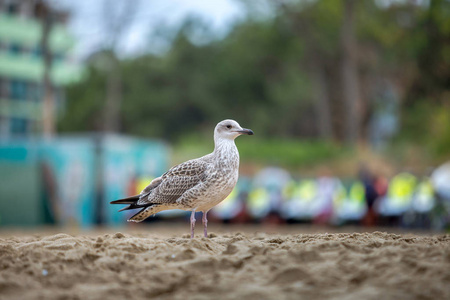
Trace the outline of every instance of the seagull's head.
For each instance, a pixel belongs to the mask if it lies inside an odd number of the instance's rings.
[[[247,135],[252,135],[254,134],[252,130],[243,128],[235,121],[230,119],[228,119],[218,123],[216,127],[215,126],[214,137],[216,139],[226,139],[233,140],[237,137],[244,134]]]

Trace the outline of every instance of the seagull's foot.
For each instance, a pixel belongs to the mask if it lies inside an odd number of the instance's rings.
[[[194,231],[196,219],[195,218],[195,211],[192,211],[190,220],[191,230],[191,239],[195,238],[194,237]]]
[[[202,223],[203,221],[204,231],[204,237],[208,238],[206,237],[208,237],[207,230],[207,224],[208,222],[207,217],[207,213],[208,211],[204,212],[203,211]]]

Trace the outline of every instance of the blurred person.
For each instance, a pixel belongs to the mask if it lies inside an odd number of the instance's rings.
[[[378,194],[375,187],[375,178],[374,176],[367,166],[363,164],[360,168],[358,176],[360,181],[361,181],[364,186],[365,192],[365,199],[369,208],[371,208],[373,205],[378,196]]]
[[[436,200],[436,204],[432,212],[432,227],[437,230],[450,229],[450,161],[438,167],[432,172],[431,177],[431,181],[433,185],[435,192]]]
[[[374,178],[373,185],[376,195],[376,199],[372,202],[366,199],[367,205],[367,212],[362,221],[362,224],[366,226],[377,226],[379,221],[378,215],[377,202],[379,205],[381,199],[384,198],[387,192],[389,182],[387,178],[382,175],[376,175]]]
[[[402,215],[410,209],[414,192],[417,182],[416,176],[406,172],[404,172],[397,175],[390,181],[388,189],[386,196],[380,199],[380,203],[377,207],[378,211],[386,220],[389,225],[401,225],[401,221]]]
[[[283,195],[282,197],[284,187],[292,180],[290,173],[282,168],[276,167],[267,167],[257,173],[253,181],[254,185],[258,188],[256,194],[260,193],[258,197],[263,196],[268,198],[267,207],[260,205],[257,209],[254,205],[262,200],[256,200],[255,195],[252,191],[249,195],[250,201],[248,204],[251,205],[249,208],[254,216],[256,213],[256,209],[260,211],[256,214],[262,214],[263,209],[265,214],[256,218],[260,220],[265,223],[279,224],[284,222],[280,215],[283,199]],[[261,189],[260,188],[264,189],[264,193]]]
[[[268,224],[277,225],[285,223],[284,219],[281,217],[281,213],[280,213],[283,201],[282,191],[278,188],[273,187],[268,189],[269,194],[269,198],[270,208],[269,212],[264,218],[261,222]]]
[[[317,197],[318,191],[317,192],[318,186],[316,181],[312,179],[303,179],[293,186],[290,197],[282,204],[281,211],[281,217],[291,223],[293,222],[306,221],[311,221],[316,214],[314,204]]]
[[[282,198],[279,209],[279,214],[281,218],[285,221],[288,221],[288,217],[287,219],[284,211],[287,204],[293,197],[295,189],[296,189],[297,183],[295,180],[291,179],[283,188],[281,192],[281,198]]]
[[[450,161],[436,168],[432,173],[430,178],[437,195],[439,196],[439,198],[445,201],[450,202]]]
[[[328,223],[331,219],[333,215],[333,200],[339,190],[340,180],[333,176],[332,175],[329,169],[325,168],[321,170],[321,174],[317,180],[317,197],[315,202],[316,212],[313,221],[316,224],[324,224]]]
[[[430,221],[430,214],[432,210],[436,205],[435,194],[433,186],[429,177],[426,177],[420,181],[415,190],[412,202],[412,211],[414,215],[413,225],[420,228],[429,228],[431,224]]]
[[[389,183],[388,179],[384,176],[383,175],[379,175],[375,177],[374,183],[374,187],[377,194],[377,198],[382,197],[386,195],[388,189]]]
[[[270,195],[266,188],[262,187],[256,187],[249,192],[246,204],[247,210],[249,214],[253,220],[259,222],[263,219],[269,214],[271,210]]]
[[[362,222],[365,226],[374,226],[376,222],[376,213],[373,207],[375,202],[383,192],[377,190],[377,179],[369,169],[366,164],[362,163],[359,170],[358,175],[359,179],[362,183],[364,187],[365,200],[367,206],[367,210]]]
[[[297,182],[293,179],[291,179],[287,184],[286,183],[282,189],[282,201],[283,203],[292,198],[293,195],[296,187],[297,186]]]
[[[367,211],[366,197],[364,185],[359,181],[354,181],[350,186],[348,191],[342,183],[339,184],[338,189],[335,195],[333,203],[333,211],[334,209],[333,221],[339,224],[346,223],[358,223],[363,217]]]

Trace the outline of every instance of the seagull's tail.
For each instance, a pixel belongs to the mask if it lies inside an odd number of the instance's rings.
[[[137,222],[135,223],[141,222],[147,218],[167,208],[162,205],[154,204],[152,204],[144,208],[127,220],[129,222]]]
[[[117,200],[109,202],[111,203],[109,204],[129,204],[129,205],[119,210],[119,212],[121,211],[139,208],[150,206],[148,204],[146,205],[141,205],[137,204],[138,200],[140,199],[140,195],[135,195],[137,196],[133,196]]]
[[[142,204],[137,204],[138,200],[143,196],[141,195],[137,195],[113,201],[110,202],[110,204],[129,204],[129,205],[119,210],[119,212],[121,211],[133,209],[142,208],[139,212],[132,216],[127,222],[140,222],[162,210],[164,208],[160,205],[150,203]]]

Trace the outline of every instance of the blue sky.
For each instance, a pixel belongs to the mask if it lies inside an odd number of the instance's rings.
[[[220,36],[224,35],[233,23],[245,16],[245,10],[240,0],[167,0],[163,1],[151,0],[108,0],[111,5],[121,5],[127,1],[137,3],[138,8],[132,23],[118,43],[118,51],[123,56],[135,55],[149,50],[148,46],[157,48],[164,45],[151,44],[150,35],[161,26],[172,28],[179,26],[186,17],[192,15],[198,16],[209,25],[210,30]],[[69,25],[70,30],[77,40],[77,45],[75,49],[76,58],[82,58],[99,49],[104,43],[105,31],[106,33],[102,0],[80,0],[76,1],[66,0],[53,0],[52,2],[59,6],[69,10],[71,14]],[[159,51],[156,49],[149,49],[154,51]]]

